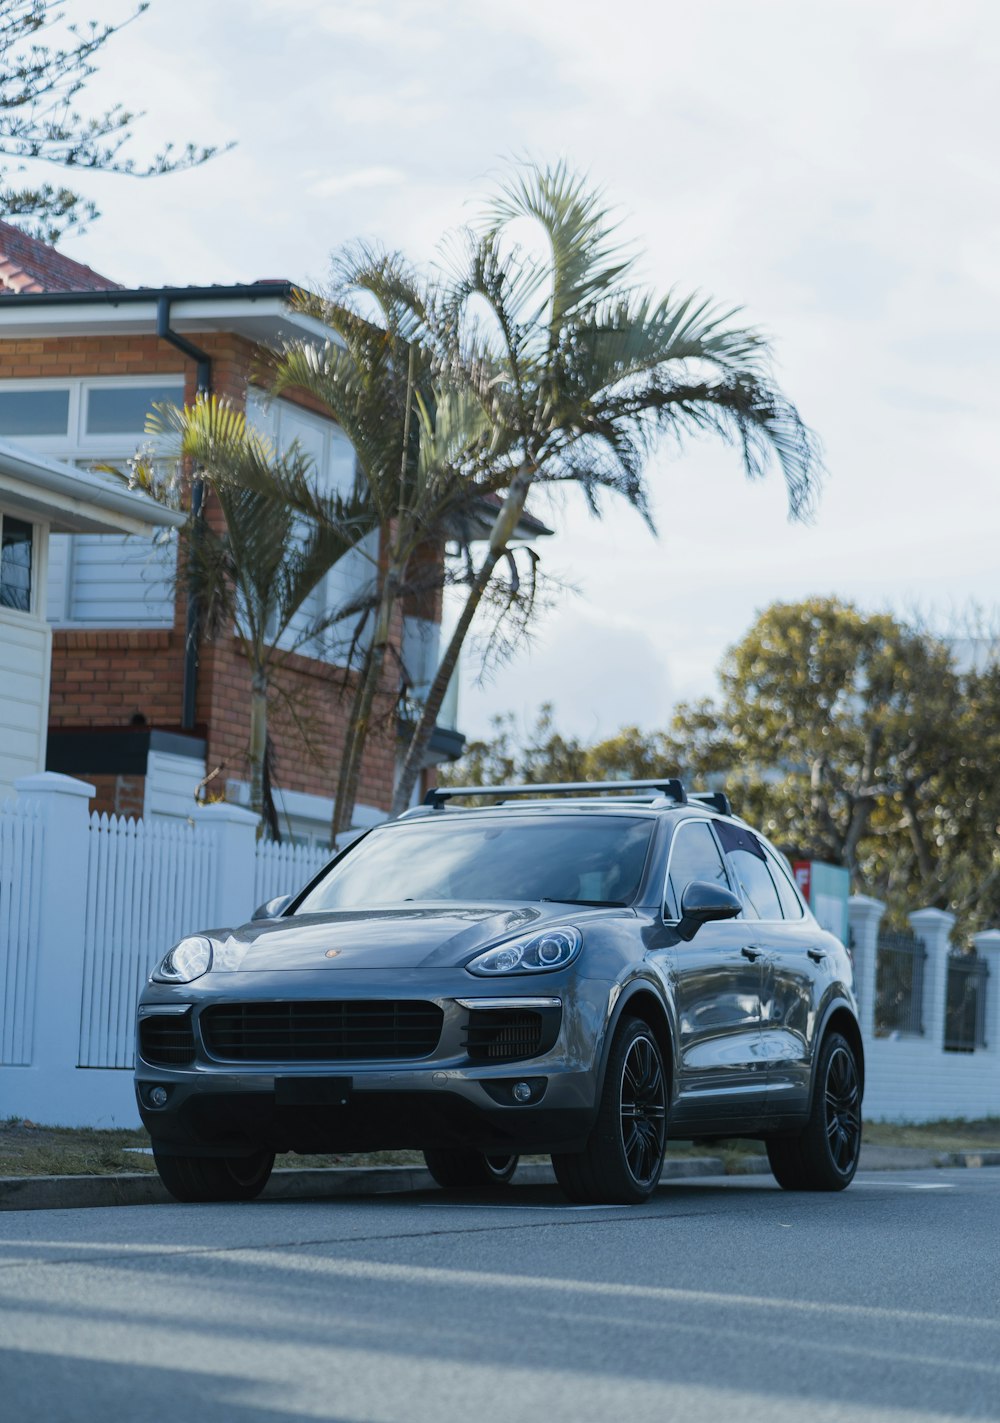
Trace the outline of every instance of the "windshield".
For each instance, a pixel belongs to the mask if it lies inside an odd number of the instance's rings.
[[[636,897],[653,826],[653,820],[620,816],[519,816],[510,812],[476,821],[420,820],[375,830],[356,845],[307,895],[294,912],[304,914],[333,910],[360,909],[407,902],[545,901],[628,904]]]

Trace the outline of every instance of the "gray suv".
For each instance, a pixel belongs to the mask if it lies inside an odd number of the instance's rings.
[[[138,1006],[136,1092],[162,1180],[179,1200],[250,1199],[265,1186],[276,1153],[420,1149],[440,1185],[468,1190],[509,1181],[521,1152],[550,1153],[559,1184],[572,1201],[639,1203],[657,1184],[666,1140],[749,1137],[764,1140],[774,1176],[786,1190],[839,1190],[851,1183],[859,1157],[864,1066],[849,954],[804,905],[784,859],[736,815],[722,793],[688,793],[676,779],[627,783],[439,789],[419,808],[360,837],[296,896],[264,905],[249,924],[188,936],[167,954],[152,975]]]

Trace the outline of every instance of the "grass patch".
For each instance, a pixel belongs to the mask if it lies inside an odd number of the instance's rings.
[[[974,1120],[958,1119],[945,1119],[919,1124],[900,1124],[877,1122],[865,1122],[863,1140],[867,1144],[891,1147],[917,1147],[937,1151],[971,1151],[1000,1149],[1000,1116]]]
[[[45,1127],[15,1118],[0,1123],[0,1176],[108,1175],[155,1171],[152,1156],[140,1150],[149,1146],[149,1137],[143,1129],[134,1130]],[[865,1123],[864,1139],[867,1144],[895,1147],[916,1147],[940,1152],[1000,1149],[1000,1116],[974,1121],[955,1119],[915,1125]],[[423,1166],[422,1154],[414,1151],[390,1151],[359,1154],[285,1155],[277,1157],[276,1167],[332,1167]],[[742,1157],[763,1153],[763,1143],[750,1140],[722,1140],[698,1145],[683,1142],[667,1143],[667,1160],[709,1155],[722,1157],[727,1171],[737,1170]],[[544,1155],[523,1159],[545,1161]]]

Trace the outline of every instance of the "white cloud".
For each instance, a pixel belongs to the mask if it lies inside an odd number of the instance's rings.
[[[340,196],[347,193],[376,188],[398,187],[406,181],[405,174],[398,168],[386,166],[374,166],[354,171],[315,179],[308,186],[306,190],[310,195],[325,198]]]

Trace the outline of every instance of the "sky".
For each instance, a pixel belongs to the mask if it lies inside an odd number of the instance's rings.
[[[502,7],[440,0],[153,0],[150,10],[108,45],[89,98],[146,110],[132,145],[138,156],[167,140],[237,143],[203,169],[155,180],[80,175],[105,216],[63,248],[127,285],[290,278],[307,285],[325,280],[331,251],[360,236],[430,262],[441,235],[472,216],[512,158],[566,159],[603,189],[643,251],[642,274],[655,289],[698,290],[742,311],[773,338],[778,380],[823,441],[827,477],[811,522],[790,523],[780,475],[748,485],[736,450],[706,441],[657,453],[648,471],[658,538],[630,511],[607,504],[597,520],[573,497],[537,510],[558,532],[541,547],[544,569],[570,588],[539,623],[532,644],[480,685],[467,658],[459,724],[471,736],[486,733],[493,713],[511,711],[528,724],[542,701],[553,701],[560,729],[593,740],[624,725],[664,726],[676,702],[713,693],[719,659],[769,603],[827,594],[948,625],[974,603],[990,611],[999,600],[1000,181],[998,177],[1000,9],[992,0],[703,0],[616,0],[506,0]],[[114,20],[129,10],[115,0],[74,0],[73,10]]]

